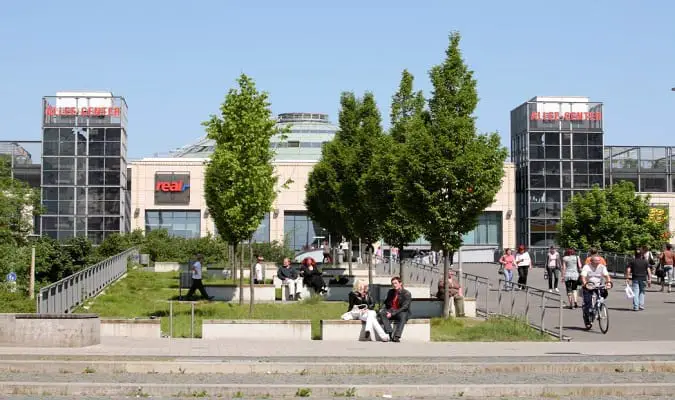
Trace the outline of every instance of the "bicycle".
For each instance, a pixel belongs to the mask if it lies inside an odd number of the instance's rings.
[[[600,295],[600,290],[605,289],[611,289],[612,285],[611,283],[597,285],[592,282],[587,282],[585,286],[586,290],[592,291],[592,303],[588,316],[584,311],[584,321],[586,325],[586,329],[590,331],[594,320],[598,320],[600,331],[604,334],[608,333],[609,325],[609,319],[607,306],[606,306],[604,297]]]

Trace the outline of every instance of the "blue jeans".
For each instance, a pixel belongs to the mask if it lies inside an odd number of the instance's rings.
[[[513,270],[509,270],[505,269],[503,270],[504,274],[504,281],[505,279],[504,289],[509,290],[513,288],[512,282],[513,276]]]
[[[644,308],[645,292],[646,280],[632,280],[632,289],[634,294],[633,301],[633,309],[636,310],[640,308]]]

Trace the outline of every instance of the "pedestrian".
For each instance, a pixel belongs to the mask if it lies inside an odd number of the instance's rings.
[[[635,258],[627,265],[626,272],[626,284],[631,286],[633,291],[633,311],[640,311],[645,309],[645,286],[651,286],[651,271],[649,262],[645,257],[646,253],[638,249],[635,253]]]
[[[550,246],[549,251],[547,255],[546,266],[546,271],[548,278],[549,292],[555,291],[559,292],[558,288],[560,275],[561,265],[561,259],[560,255],[556,250],[554,246]]]
[[[565,255],[562,259],[562,266],[563,268],[562,273],[565,283],[566,290],[568,298],[568,303],[570,309],[579,307],[578,306],[577,298],[578,294],[577,290],[579,283],[580,272],[582,268],[581,259],[576,254],[575,249],[570,248],[566,250]]]
[[[200,254],[196,254],[195,259],[197,260],[191,265],[192,279],[192,284],[186,296],[189,299],[194,296],[195,291],[199,290],[199,291],[203,298],[209,300],[213,300],[213,297],[208,295],[202,281],[202,270],[203,256]]]
[[[518,287],[516,290],[520,289],[524,289],[527,284],[528,274],[532,267],[532,263],[531,258],[525,246],[521,244],[518,249],[518,252],[515,257],[515,262],[517,266],[518,272]]]
[[[671,288],[673,281],[674,276],[673,271],[673,267],[675,264],[675,255],[672,250],[672,244],[666,244],[665,249],[662,253],[660,257],[660,261],[664,271],[665,277],[665,281],[668,286],[668,293],[671,293]],[[661,291],[665,290],[664,289],[662,284],[662,286]]]
[[[513,290],[513,283],[512,285],[514,264],[515,259],[510,248],[506,248],[504,252],[499,261],[504,277],[504,290]]]

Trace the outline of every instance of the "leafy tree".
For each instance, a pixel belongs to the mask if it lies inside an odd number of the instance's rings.
[[[272,163],[274,153],[270,147],[271,138],[278,133],[271,111],[267,93],[258,91],[252,79],[242,73],[238,80],[238,89],[231,89],[226,96],[220,108],[220,116],[212,115],[209,121],[204,123],[209,138],[215,141],[214,155],[207,165],[205,180],[205,195],[206,201],[219,233],[229,243],[239,243],[251,238],[263,219],[265,213],[270,211],[276,195],[275,187],[277,180]],[[240,276],[240,304],[243,303],[243,272]],[[253,311],[253,285],[250,285],[251,293],[250,313]],[[252,259],[250,268],[253,272]]]
[[[444,255],[444,280],[449,272],[448,255],[461,246],[462,235],[468,233],[476,226],[478,217],[492,203],[500,187],[503,176],[503,166],[507,153],[496,133],[479,134],[475,126],[474,112],[478,102],[475,79],[462,58],[459,46],[460,34],[455,32],[450,35],[445,59],[442,64],[434,66],[429,73],[433,89],[424,120],[425,129],[415,129],[407,135],[404,147],[405,157],[399,157],[399,171],[405,188],[399,200],[400,205],[433,244],[441,247]],[[444,317],[449,315],[448,288],[445,284]]]
[[[561,246],[582,249],[593,247],[599,248],[605,251],[621,253],[631,253],[640,246],[647,245],[654,247],[660,247],[667,239],[669,235],[665,221],[650,218],[650,196],[637,196],[632,182],[624,181],[604,189],[596,187],[582,194],[577,194],[565,206],[558,229],[558,238]]]
[[[2,156],[0,159],[0,243],[6,243],[20,246],[26,245],[28,236],[33,232],[33,215],[39,215],[41,209],[39,192],[31,187],[27,183],[11,178],[11,156]]]
[[[380,141],[368,174],[368,185],[375,191],[383,195],[379,199],[379,216],[382,222],[382,235],[386,242],[402,251],[405,245],[415,240],[420,234],[419,228],[411,219],[397,200],[406,189],[400,179],[400,175],[396,167],[399,157],[405,157],[404,144],[408,135],[417,129],[424,129],[423,113],[425,101],[421,91],[413,92],[413,75],[404,69],[398,91],[393,97],[391,109],[391,123],[390,136],[383,137]],[[399,257],[399,271],[402,281],[404,278],[404,268],[403,259]]]

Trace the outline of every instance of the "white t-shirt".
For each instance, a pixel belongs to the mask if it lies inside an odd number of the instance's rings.
[[[254,269],[255,274],[255,278],[256,280],[261,281],[263,280],[263,276],[262,265],[258,262],[257,264],[256,262]]]
[[[202,279],[202,267],[200,262],[199,261],[195,261],[193,265],[193,268],[192,279]]]
[[[557,267],[558,265],[557,260],[558,262],[559,254],[557,251],[552,254],[549,251],[548,256],[548,267]]]
[[[515,257],[515,262],[517,266],[530,266],[531,264],[531,259],[529,253],[526,251],[521,254],[522,253],[517,253]]]
[[[589,265],[587,264],[582,268],[581,275],[582,277],[586,277],[588,281],[592,282],[593,284],[598,285],[602,283],[605,279],[609,277],[608,271],[605,265],[599,264],[595,270]]]

